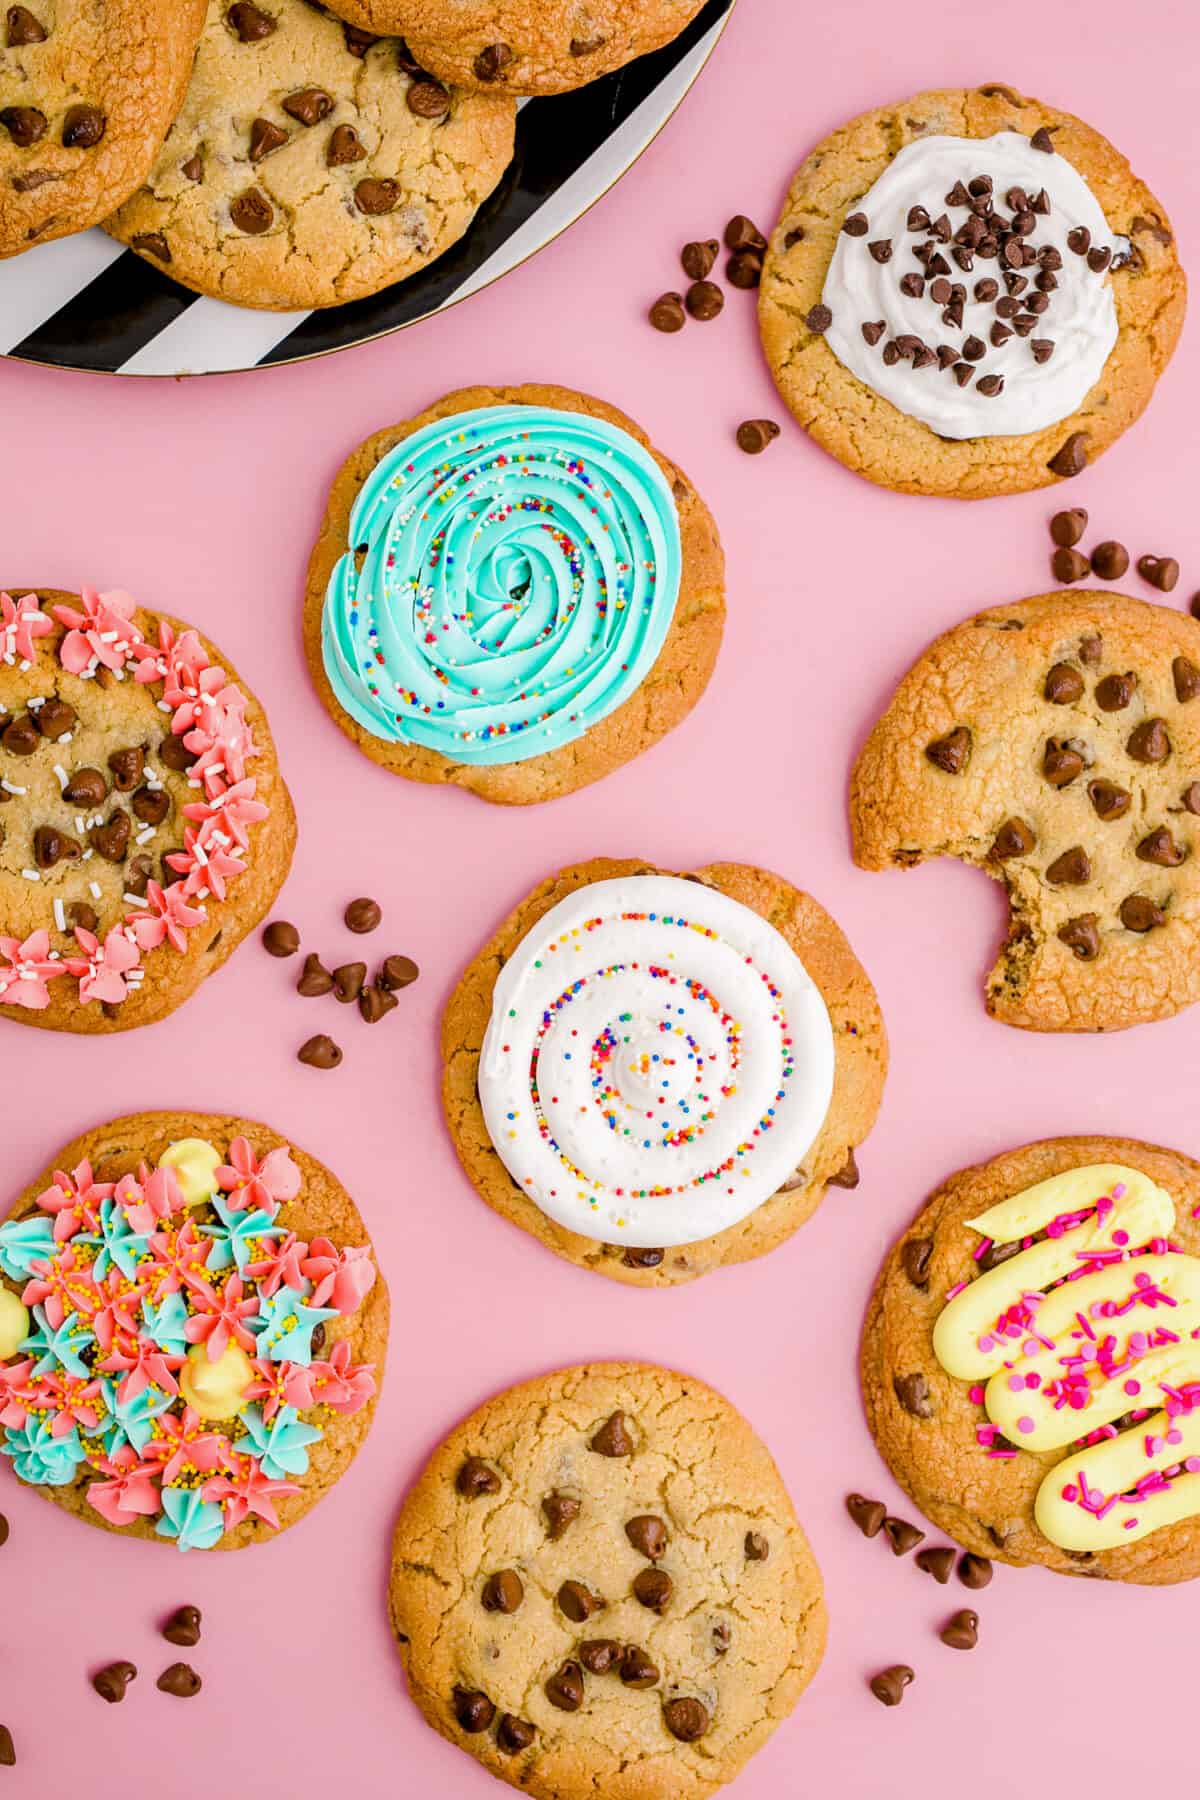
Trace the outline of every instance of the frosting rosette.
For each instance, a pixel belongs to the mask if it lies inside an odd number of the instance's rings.
[[[782,935],[754,910],[703,884],[671,876],[635,876],[592,883],[551,908],[530,930],[500,972],[479,1068],[479,1095],[491,1141],[515,1182],[544,1212],[571,1231],[629,1246],[674,1246],[710,1237],[744,1218],[788,1181],[818,1136],[833,1092],[834,1046],[830,1018],[820,991]]]
[[[458,763],[484,765],[520,762],[576,740],[629,698],[649,673],[661,650],[675,611],[681,576],[680,529],[672,491],[651,454],[628,432],[585,413],[525,405],[499,405],[451,415],[423,426],[381,459],[361,489],[351,515],[348,546],[329,578],[322,618],[322,659],[337,701],[355,722],[378,739],[428,748]]]

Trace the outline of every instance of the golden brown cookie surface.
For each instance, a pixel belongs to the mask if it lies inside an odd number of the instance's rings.
[[[295,840],[294,814],[262,707],[220,651],[181,622],[117,600],[129,612],[88,623],[85,602],[69,593],[12,587],[0,601],[0,1014],[25,1023],[78,1032],[124,1030],[165,1017],[226,960],[265,914],[287,873]],[[160,670],[153,681],[134,680],[135,660],[114,654],[108,626],[120,641],[158,648],[164,629],[186,658],[172,677],[190,686],[201,711],[180,715],[177,735]],[[217,736],[232,747],[235,766],[203,782]],[[196,842],[217,852],[210,879],[197,874]],[[209,807],[234,786],[227,831]],[[92,654],[97,643],[120,668],[109,668]],[[65,608],[92,636],[54,616]],[[203,712],[206,734],[186,745]],[[79,660],[63,649],[72,630]],[[172,685],[180,706],[193,703]],[[214,705],[199,697],[211,686]]]
[[[833,1097],[820,1133],[792,1182],[737,1224],[703,1241],[665,1250],[625,1249],[573,1233],[546,1215],[515,1182],[491,1144],[478,1094],[477,1076],[496,980],[504,963],[532,926],[560,900],[591,883],[631,875],[665,873],[637,861],[597,858],[545,880],[515,910],[465,972],[449,1002],[442,1024],[443,1103],[454,1146],[477,1192],[496,1211],[568,1261],[632,1285],[659,1287],[687,1282],[714,1269],[761,1255],[783,1242],[816,1210],[828,1187],[856,1187],[859,1175],[853,1152],[870,1131],[880,1104],[887,1065],[887,1042],[872,983],[836,924],[815,900],[768,872],[737,864],[714,864],[688,877],[713,887],[767,919],[801,960],[825,1001],[833,1028],[835,1061]]]
[[[304,619],[305,650],[317,693],[344,733],[370,758],[396,774],[426,782],[449,782],[499,804],[531,804],[565,795],[602,777],[652,746],[685,718],[706,688],[719,652],[725,617],[724,559],[716,524],[707,507],[678,467],[654,448],[636,423],[604,402],[552,384],[524,384],[513,388],[475,387],[457,390],[409,421],[373,435],[351,454],[334,480],[324,521],[309,562]],[[580,412],[623,429],[651,453],[672,489],[679,516],[682,550],[682,575],[674,615],[662,649],[647,677],[630,697],[578,739],[558,749],[512,763],[487,765],[459,763],[424,746],[387,742],[373,735],[341,709],[326,675],[322,653],[322,612],[330,576],[347,547],[350,515],[360,491],[382,458],[412,433],[432,421],[486,406],[524,405]]]
[[[906,675],[857,761],[850,802],[856,860],[865,868],[909,867],[933,855],[956,855],[1005,883],[1013,910],[1009,938],[988,981],[988,1009],[1005,1023],[1041,1030],[1111,1030],[1171,1015],[1200,998],[1200,867],[1193,857],[1200,806],[1200,626],[1186,615],[1117,594],[1072,591],[1035,598],[975,615],[937,640]]]
[[[6,5],[0,13],[0,258],[84,228],[102,219],[146,177],[184,94],[205,11],[205,0],[173,0],[165,7],[153,0],[29,0],[29,4]]]
[[[569,1800],[601,1792],[615,1800],[701,1800],[734,1776],[793,1707],[819,1664],[827,1632],[820,1574],[771,1456],[744,1419],[718,1394],[692,1378],[646,1364],[602,1364],[559,1371],[500,1394],[459,1425],[433,1456],[403,1506],[395,1535],[390,1590],[391,1617],[412,1696],[430,1724],[499,1777],[544,1800]]]
[[[1169,222],[1163,208],[1114,147],[1079,119],[994,82],[977,89],[933,91],[856,118],[823,142],[798,171],[766,257],[760,292],[760,323],[765,352],[781,393],[798,420],[822,447],[868,479],[900,491],[972,498],[1025,491],[1079,472],[1140,416],[1174,348],[1182,325],[1186,288]],[[841,363],[809,319],[819,305],[838,236],[857,203],[902,149],[933,133],[978,140],[1006,131],[1050,134],[1054,154],[1066,158],[1087,181],[1115,236],[1129,241],[1128,260],[1110,274],[1119,334],[1101,378],[1075,413],[1052,426],[1026,435],[946,440],[872,390]],[[914,373],[913,380],[951,381],[951,370],[933,368]],[[986,265],[979,262],[964,280],[976,281]]]
[[[704,0],[465,0],[346,0],[337,0],[333,9],[360,29],[403,34],[418,61],[445,82],[492,91],[505,88],[516,94],[548,94],[572,90],[672,41],[699,11]]]
[[[191,1277],[183,1285],[191,1318],[204,1319],[226,1295],[246,1315],[271,1312],[271,1294],[288,1299],[297,1279],[319,1316],[299,1319],[307,1346],[286,1343],[304,1372],[289,1396],[304,1428],[298,1445],[305,1466],[287,1471],[249,1449],[264,1442],[261,1427],[249,1428],[248,1413],[285,1432],[273,1445],[274,1454],[294,1461],[298,1446],[284,1442],[292,1415],[282,1389],[270,1396],[260,1379],[256,1396],[225,1417],[209,1405],[199,1422],[184,1415],[197,1393],[188,1385],[199,1357],[168,1356],[169,1380],[186,1385],[169,1404],[158,1363],[146,1367],[152,1382],[140,1457],[133,1457],[120,1444],[124,1433],[108,1438],[119,1387],[127,1379],[133,1344],[119,1316],[109,1352],[85,1335],[76,1340],[85,1362],[87,1395],[77,1394],[82,1448],[92,1460],[80,1464],[75,1478],[58,1486],[38,1480],[42,1495],[92,1525],[160,1542],[168,1534],[155,1530],[164,1513],[163,1491],[177,1485],[182,1493],[195,1485],[185,1478],[190,1443],[197,1467],[217,1483],[206,1503],[224,1513],[224,1530],[215,1543],[196,1546],[236,1549],[268,1540],[303,1517],[345,1472],[364,1441],[382,1377],[390,1309],[387,1288],[377,1271],[368,1286],[353,1268],[347,1286],[337,1286],[332,1302],[320,1285],[348,1282],[345,1270],[330,1272],[343,1251],[365,1252],[360,1264],[374,1270],[374,1255],[358,1208],[329,1169],[263,1124],[220,1114],[138,1113],[87,1132],[60,1151],[7,1212],[7,1224],[70,1218],[68,1188],[93,1213],[102,1205],[98,1195],[84,1192],[84,1182],[122,1183],[115,1197],[134,1211],[130,1230],[143,1231],[136,1207],[153,1201],[155,1243],[136,1246],[133,1280],[126,1279],[111,1217],[103,1219],[103,1248],[88,1218],[79,1227],[80,1248],[73,1258],[85,1278],[121,1294],[135,1313],[146,1301],[163,1309],[153,1322],[139,1314],[142,1337],[170,1347],[174,1336],[167,1324],[171,1279],[162,1272],[187,1265]],[[196,1165],[205,1173],[220,1166],[210,1186],[227,1209],[223,1218],[212,1199],[195,1199],[196,1181],[186,1164],[173,1164],[187,1202],[185,1210],[168,1210],[144,1177],[160,1167],[171,1146],[196,1144],[212,1153]],[[203,1241],[228,1220],[268,1211],[279,1231],[262,1222],[222,1263],[216,1253],[200,1268],[183,1245]],[[247,1349],[283,1376],[275,1339],[296,1322],[277,1298],[270,1321]],[[0,1291],[19,1296],[26,1279],[0,1266]],[[47,1211],[37,1200],[54,1183],[62,1190],[62,1211]],[[0,1254],[21,1259],[20,1244],[0,1238]],[[297,1274],[299,1255],[326,1259],[308,1264],[310,1280]],[[271,1279],[279,1250],[295,1252],[283,1258],[279,1284]],[[20,1378],[7,1397],[18,1404],[27,1389]],[[137,1391],[127,1397],[132,1411],[121,1416],[140,1418]],[[7,1358],[8,1370],[33,1359],[21,1352]],[[5,1446],[20,1473],[11,1429]],[[96,1397],[95,1384],[107,1379],[108,1397]],[[88,1489],[118,1484],[89,1501]],[[320,1378],[309,1392],[302,1392],[305,1377]],[[237,1492],[262,1502],[245,1508]],[[194,1523],[201,1532],[211,1513]]]
[[[1171,1241],[1190,1256],[1200,1255],[1200,1225],[1192,1215],[1200,1203],[1200,1164],[1176,1152],[1116,1137],[1054,1139],[1025,1146],[953,1175],[930,1199],[884,1263],[866,1316],[861,1347],[861,1377],[869,1427],[895,1478],[929,1519],[974,1553],[1019,1565],[1038,1564],[1059,1572],[1151,1584],[1179,1582],[1200,1575],[1200,1525],[1195,1518],[1166,1526],[1132,1543],[1096,1552],[1067,1551],[1046,1539],[1034,1519],[1034,1504],[1044,1479],[1071,1449],[1036,1453],[994,1441],[1001,1454],[988,1455],[976,1434],[985,1416],[967,1384],[944,1371],[933,1350],[933,1330],[950,1294],[1004,1260],[978,1259],[984,1241],[966,1222],[1031,1186],[1074,1169],[1115,1163],[1143,1173],[1169,1193],[1176,1207]],[[1167,1315],[1162,1307],[1147,1322]]]
[[[364,43],[360,34],[304,0],[271,0],[267,5],[211,0],[190,84],[167,140],[143,187],[105,223],[108,231],[189,288],[240,304],[284,310],[330,306],[371,294],[419,270],[460,237],[512,158],[515,106],[510,98],[452,93],[420,72],[394,37]]]

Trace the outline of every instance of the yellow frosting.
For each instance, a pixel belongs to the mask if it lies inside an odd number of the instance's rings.
[[[29,1313],[19,1298],[6,1287],[0,1286],[0,1362],[15,1355],[23,1342],[29,1334],[30,1320]]]
[[[223,1163],[223,1157],[210,1142],[197,1138],[189,1138],[171,1143],[160,1159],[160,1164],[174,1168],[186,1204],[192,1206],[208,1199],[217,1189],[215,1171]]]
[[[209,1361],[206,1346],[198,1345],[189,1350],[186,1363],[179,1376],[180,1390],[186,1402],[205,1420],[226,1419],[241,1411],[246,1403],[245,1391],[255,1376],[248,1355],[236,1344],[231,1342],[215,1362]]]

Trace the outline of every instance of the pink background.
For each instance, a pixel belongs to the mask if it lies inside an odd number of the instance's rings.
[[[982,0],[820,6],[741,0],[722,45],[678,116],[621,185],[547,253],[435,323],[305,367],[184,383],[117,381],[4,366],[0,455],[5,582],[120,585],[205,627],[242,667],[267,704],[300,816],[300,851],[278,910],[333,962],[359,950],[339,921],[349,897],[376,894],[387,920],[366,951],[412,953],[424,975],[378,1028],[292,992],[297,970],[249,945],[177,1015],[149,1031],[100,1043],[2,1027],[7,1175],[15,1192],[70,1135],[111,1115],[153,1106],[242,1111],[267,1119],[333,1165],[360,1202],[392,1286],[394,1316],[388,1381],[371,1440],[346,1479],[303,1526],[251,1556],[189,1556],[87,1532],[4,1476],[0,1494],[13,1534],[1,1557],[0,1717],[17,1736],[20,1764],[0,1774],[3,1794],[121,1797],[337,1790],[364,1799],[495,1792],[475,1764],[428,1732],[406,1698],[382,1607],[391,1522],[402,1492],[448,1426],[498,1386],[571,1361],[619,1356],[672,1362],[722,1387],[772,1445],[823,1564],[833,1619],[828,1659],[798,1712],[738,1780],[738,1800],[891,1793],[1009,1795],[1017,1769],[1112,1800],[1154,1772],[1189,1773],[1180,1725],[1194,1705],[1195,1593],[1127,1590],[1002,1569],[981,1597],[935,1584],[853,1530],[842,1509],[850,1487],[897,1500],[862,1424],[854,1370],[859,1319],[881,1253],[943,1175],[1039,1135],[1110,1129],[1194,1151],[1199,1013],[1109,1039],[1033,1038],[988,1021],[979,988],[1003,920],[1000,892],[956,865],[871,877],[851,866],[843,797],[853,751],[898,675],[934,632],[974,609],[1047,587],[1046,494],[971,507],[887,495],[841,470],[792,427],[758,460],[731,444],[741,418],[783,414],[758,351],[752,297],[731,290],[723,317],[667,340],[646,326],[645,304],[679,279],[675,250],[742,209],[770,225],[794,164],[844,117],[930,86],[1002,80],[1077,110],[1122,146],[1174,215],[1186,257],[1196,238],[1200,27],[1191,0],[1161,0],[1146,31],[1117,0],[1063,0],[1030,14]],[[457,1167],[438,1112],[437,1016],[460,969],[510,906],[548,870],[599,852],[644,855],[681,868],[718,857],[762,862],[809,888],[837,915],[877,984],[891,1034],[893,1073],[857,1193],[835,1193],[802,1235],[768,1259],[667,1294],[629,1292],[558,1262],[484,1208]],[[711,691],[674,737],[600,786],[537,811],[514,812],[392,780],[352,751],[312,698],[298,639],[303,568],[333,469],[359,438],[463,382],[544,380],[590,388],[631,411],[687,468],[718,516],[729,559],[729,625]],[[1191,330],[1143,424],[1063,496],[1090,508],[1100,532],[1184,561],[1177,605],[1200,583],[1194,550],[1196,333]],[[152,1687],[173,1653],[153,1621],[185,1599],[204,1608],[203,1697],[183,1706]],[[128,1656],[143,1672],[123,1707],[107,1708],[86,1685],[89,1669]],[[919,1671],[902,1709],[885,1713],[865,1691],[865,1676],[897,1659]],[[968,1661],[937,1642],[943,1617],[972,1598],[982,1616],[981,1646]],[[338,1073],[302,1069],[293,1051],[316,1029],[334,1030],[347,1053]],[[1096,1702],[1121,1710],[1099,1741]]]

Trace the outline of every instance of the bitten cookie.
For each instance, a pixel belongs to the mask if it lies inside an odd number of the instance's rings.
[[[1175,347],[1184,317],[1186,287],[1167,214],[1117,150],[1078,119],[995,82],[976,89],[929,92],[854,119],[820,144],[797,173],[764,263],[759,320],[768,361],[787,406],[821,446],[867,479],[901,491],[970,499],[1024,491],[1078,474],[1140,416]]]
[[[143,1538],[173,1541],[180,1550],[245,1548],[295,1524],[342,1477],[367,1434],[386,1348],[389,1300],[356,1206],[329,1170],[266,1127],[240,1118],[149,1112],[124,1118],[77,1138],[15,1203],[0,1230],[0,1456],[50,1500],[93,1525]]]
[[[1200,998],[1200,868],[1193,855],[1200,812],[1200,626],[1183,614],[1118,595],[1071,591],[979,613],[939,638],[906,675],[856,763],[850,801],[855,858],[863,868],[910,867],[931,856],[952,855],[982,868],[1006,886],[1012,910],[1008,939],[988,980],[987,1007],[1002,1022],[1034,1030],[1112,1030],[1168,1016]]]
[[[242,305],[285,310],[331,306],[375,293],[422,268],[460,238],[512,159],[516,106],[509,96],[451,93],[421,70],[397,39],[370,39],[303,0],[210,1],[190,87],[146,184],[105,223],[110,233],[189,288]]]
[[[138,607],[127,594],[14,589],[0,593],[0,1014],[29,1024],[78,1032],[123,1030],[164,1018],[227,959],[268,910],[287,873],[295,841],[294,814],[262,708],[217,648],[180,622]]]
[[[639,862],[598,858],[545,880],[520,904],[467,969],[448,1005],[442,1025],[443,1103],[456,1150],[473,1184],[487,1204],[569,1262],[647,1288],[674,1285],[776,1248],[814,1212],[829,1187],[854,1188],[860,1179],[854,1153],[875,1122],[887,1070],[887,1037],[872,984],[837,925],[813,899],[773,874],[739,864],[716,864],[680,878]]]
[[[146,178],[185,92],[205,11],[205,0],[173,0],[165,7],[156,0],[31,0],[31,4],[6,5],[0,17],[0,259],[76,231],[102,220]]]
[[[773,1460],[747,1423],[724,1398],[692,1378],[643,1364],[600,1364],[558,1371],[498,1395],[458,1426],[433,1456],[402,1508],[395,1535],[390,1590],[391,1618],[412,1697],[431,1726],[502,1779],[543,1800],[701,1800],[733,1777],[790,1712],[820,1664],[827,1622],[820,1574]]]
[[[1200,1576],[1200,1165],[1187,1156],[1134,1141],[1096,1136],[1037,1142],[955,1175],[933,1196],[886,1260],[867,1313],[862,1346],[862,1378],[869,1428],[896,1479],[926,1515],[969,1550],[1014,1564],[1038,1564],[1059,1572],[1151,1584],[1172,1583]]]
[[[551,94],[574,89],[672,41],[700,10],[704,0],[464,0],[334,0],[333,9],[355,25],[370,31],[402,33],[418,61],[443,81],[493,92],[498,86],[519,94]]]
[[[455,391],[410,421],[373,435],[352,454],[337,475],[309,566],[304,624],[305,649],[318,694],[346,735],[376,763],[411,780],[454,783],[498,804],[529,804],[557,797],[595,781],[651,746],[684,719],[707,686],[719,650],[725,617],[724,560],[714,519],[688,480],[626,416],[603,402],[559,386],[532,384],[509,388],[474,387]]]

